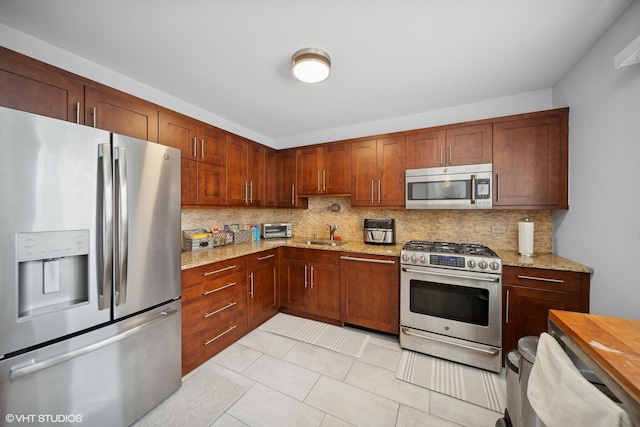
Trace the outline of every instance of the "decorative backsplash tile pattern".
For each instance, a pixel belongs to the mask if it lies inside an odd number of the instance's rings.
[[[534,223],[534,253],[552,253],[553,230],[552,229],[552,210],[502,210],[480,211],[448,210],[395,210],[351,208],[350,197],[318,197],[309,199],[309,209],[252,209],[232,208],[210,209],[191,209],[182,211],[182,229],[221,227],[226,224],[259,224],[263,222],[292,222],[295,237],[313,237],[314,233],[320,238],[329,238],[329,224],[340,226],[335,234],[344,240],[363,241],[363,223],[365,218],[396,218],[396,241],[421,240],[479,243],[495,248],[518,251],[518,220],[528,216]],[[340,210],[334,213],[329,207],[334,203],[340,204]]]

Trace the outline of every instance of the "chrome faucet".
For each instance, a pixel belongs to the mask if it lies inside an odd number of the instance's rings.
[[[330,240],[334,240],[334,234],[338,227],[337,225],[329,225],[329,238]]]

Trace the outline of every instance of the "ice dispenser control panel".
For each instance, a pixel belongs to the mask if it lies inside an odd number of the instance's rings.
[[[17,234],[18,290],[19,315],[21,318],[44,314],[88,301],[89,285],[88,275],[89,267],[89,230],[69,230],[71,231],[26,232]]]

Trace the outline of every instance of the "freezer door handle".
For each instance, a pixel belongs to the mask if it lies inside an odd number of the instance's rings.
[[[102,177],[102,200],[103,206],[102,213],[103,217],[102,226],[102,277],[99,278],[99,310],[110,309],[112,301],[113,271],[113,212],[112,208],[113,204],[113,187],[111,169],[111,148],[110,144],[100,144],[99,149],[100,166]]]
[[[175,309],[169,309],[161,312],[155,317],[147,322],[113,336],[106,339],[75,350],[70,352],[39,361],[31,359],[28,365],[24,366],[14,367],[10,368],[10,379],[13,380],[54,366],[97,350],[125,339],[132,336],[169,318],[179,312]]]
[[[128,233],[129,229],[128,218],[128,191],[126,161],[126,149],[123,147],[117,147],[114,151],[115,172],[116,208],[116,230],[117,242],[116,251],[117,263],[115,289],[115,305],[120,305],[126,302],[127,281],[128,259]]]

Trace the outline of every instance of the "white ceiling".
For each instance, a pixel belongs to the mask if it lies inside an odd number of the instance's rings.
[[[0,21],[6,25],[159,90],[274,141],[335,128],[429,111],[552,87],[633,0],[235,0],[0,0]],[[333,72],[327,81],[313,85],[296,82],[290,75],[291,54],[304,47],[318,47],[330,53]]]

